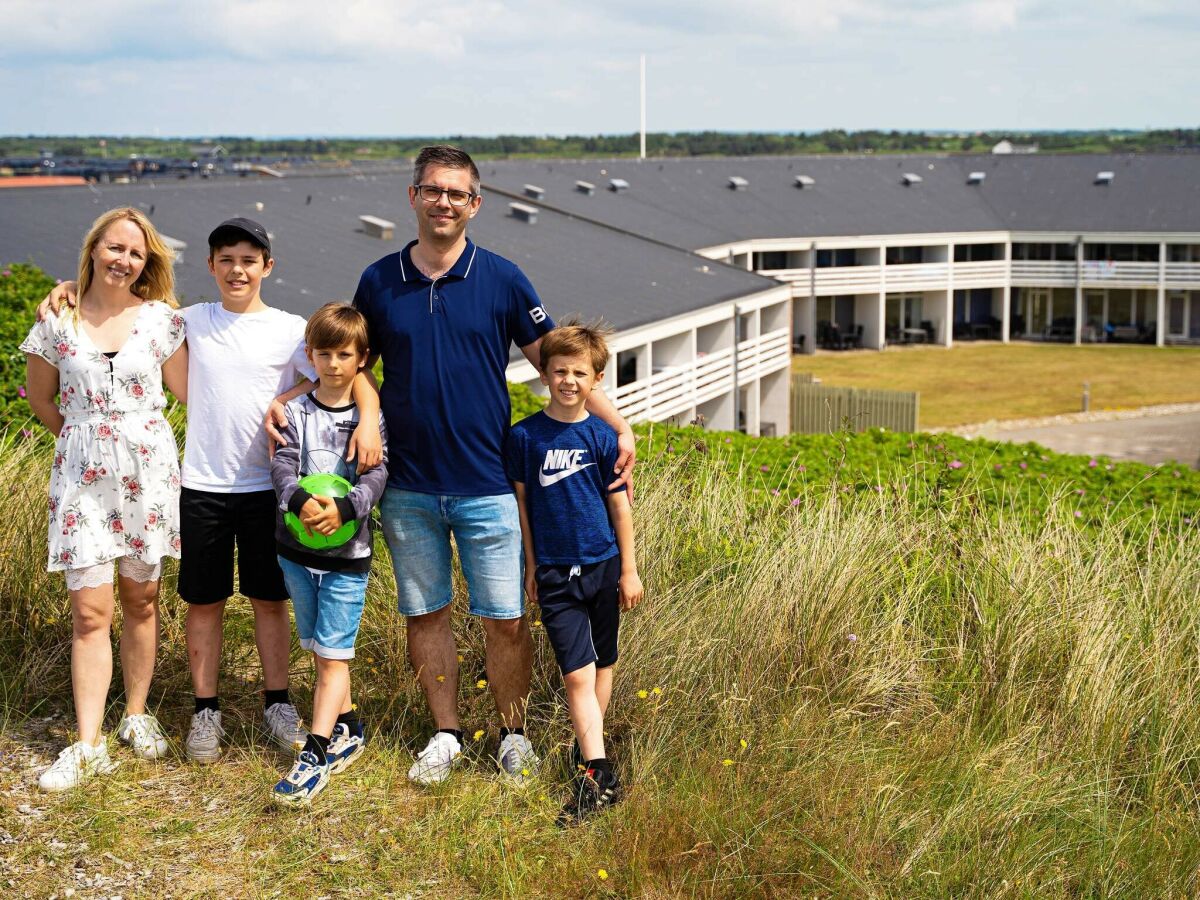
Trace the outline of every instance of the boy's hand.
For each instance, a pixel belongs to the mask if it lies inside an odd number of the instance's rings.
[[[536,563],[531,564],[528,560],[526,563],[524,577],[524,586],[527,597],[532,604],[538,604],[536,576]]]
[[[346,461],[348,462],[358,456],[357,473],[361,475],[365,471],[380,464],[382,460],[382,440],[378,420],[371,422],[364,418],[359,423],[352,435],[347,450]]]
[[[618,476],[608,487],[609,492],[624,484],[631,506],[634,492],[632,477],[632,472],[636,462],[636,452],[635,437],[631,429],[626,429],[618,433],[618,456],[614,468],[614,473]]]
[[[286,446],[288,442],[277,429],[288,425],[285,404],[277,398],[270,403],[264,419],[263,426],[268,435],[268,444],[269,456],[272,460],[277,446]]]
[[[336,504],[333,499],[327,496],[313,494],[301,509],[300,521],[310,532],[314,532],[327,536],[333,534],[343,523]]]
[[[57,316],[63,303],[71,307],[76,306],[76,283],[72,281],[66,281],[57,285],[50,292],[39,304],[36,310],[36,317],[38,322],[43,321],[47,316],[52,314]]]
[[[640,603],[643,598],[644,589],[640,578],[636,571],[620,575],[618,587],[620,610],[627,613]]]

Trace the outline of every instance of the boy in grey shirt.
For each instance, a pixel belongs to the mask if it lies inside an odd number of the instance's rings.
[[[351,384],[368,357],[366,321],[361,313],[346,304],[329,303],[312,315],[305,330],[306,353],[319,378],[316,389],[287,403],[287,425],[281,430],[288,444],[276,449],[270,473],[278,499],[276,533],[278,559],[292,602],[301,645],[314,653],[317,675],[314,694],[311,732],[291,771],[274,787],[274,799],[289,805],[307,805],[326,785],[330,776],[343,770],[363,751],[363,731],[351,700],[349,668],[364,604],[372,550],[370,514],[386,487],[386,442],[382,464],[364,471],[354,484],[357,460],[345,458],[349,441],[358,423],[358,411],[351,395]],[[299,482],[306,476],[320,473],[335,474],[354,486],[344,497],[309,492]]]

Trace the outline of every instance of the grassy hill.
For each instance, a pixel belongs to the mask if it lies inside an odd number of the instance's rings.
[[[46,447],[20,441],[0,459],[0,494],[8,499],[8,525],[0,538],[0,874],[17,896],[114,896],[588,896],[1053,897],[1194,895],[1200,850],[1197,815],[1200,588],[1199,474],[1051,455],[1032,449],[879,434],[767,439],[656,428],[643,435],[635,511],[648,601],[624,620],[609,738],[631,791],[625,803],[588,827],[563,834],[552,825],[567,777],[568,722],[552,653],[538,628],[529,734],[546,759],[540,779],[524,790],[502,784],[489,761],[498,736],[486,689],[478,687],[483,646],[476,623],[458,618],[469,764],[438,791],[414,790],[403,775],[428,731],[427,712],[408,664],[388,566],[376,564],[354,674],[372,738],[369,752],[303,814],[273,810],[266,795],[286,762],[257,738],[259,676],[245,603],[231,602],[222,687],[231,740],[225,761],[203,770],[175,760],[149,766],[127,759],[115,776],[66,797],[37,795],[35,759],[44,765],[68,738],[70,626],[62,581],[43,572]],[[181,736],[191,711],[180,607],[169,567],[164,593],[164,642],[151,699],[172,735]],[[1094,477],[1118,479],[1105,504],[1080,509],[1079,485]],[[307,708],[311,667],[297,651],[293,681],[301,708]]]

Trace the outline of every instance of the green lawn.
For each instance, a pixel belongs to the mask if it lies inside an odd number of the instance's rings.
[[[989,420],[1040,416],[1079,411],[1084,381],[1090,384],[1092,410],[1141,407],[1156,404],[1200,401],[1200,348],[1159,348],[1148,346],[1072,346],[1017,343],[1006,345],[991,343],[943,348],[891,348],[884,352],[821,353],[793,358],[793,371],[813,373],[828,385],[920,391],[920,425],[925,428],[953,426]]]

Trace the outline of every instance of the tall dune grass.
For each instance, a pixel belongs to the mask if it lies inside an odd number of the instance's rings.
[[[996,488],[972,483],[929,504],[902,492],[849,497],[834,486],[793,503],[758,500],[699,451],[657,455],[640,466],[635,514],[647,602],[624,621],[608,740],[630,790],[627,802],[593,825],[563,835],[550,824],[567,776],[569,730],[554,660],[539,628],[529,728],[547,763],[532,790],[512,793],[486,773],[487,739],[471,743],[475,766],[432,795],[410,789],[401,775],[429,729],[424,703],[405,659],[404,625],[392,608],[393,580],[382,555],[374,574],[353,674],[376,741],[359,769],[320,799],[346,821],[313,815],[284,822],[261,809],[276,764],[235,733],[235,760],[202,774],[185,767],[161,779],[205,784],[203,795],[164,809],[145,803],[145,771],[115,777],[122,790],[55,801],[27,839],[44,850],[54,835],[96,836],[76,823],[81,809],[131,852],[171,869],[171,852],[155,843],[170,820],[202,822],[192,839],[222,863],[186,877],[213,894],[413,890],[415,896],[684,896],[1111,897],[1190,896],[1197,892],[1200,644],[1200,541],[1195,530],[1151,523],[1131,538],[1119,503],[1100,527],[1080,528],[1065,501],[1034,521],[1015,503],[983,510],[972,492]],[[61,579],[44,574],[45,450],[26,443],[5,452],[0,467],[8,524],[0,532],[0,675],[7,733],[17,735],[31,710],[67,706],[69,625]],[[189,711],[186,658],[168,570],[165,638],[154,691],[171,726],[181,731]],[[252,720],[257,669],[246,610],[231,603],[224,692]],[[496,723],[482,675],[482,642],[477,626],[463,615],[456,624],[463,660],[464,727],[469,733]],[[233,809],[218,826],[204,810],[208,795]],[[296,654],[297,684],[308,680],[308,662]],[[335,839],[353,850],[342,860],[328,848]],[[30,865],[36,850],[25,849],[15,863]]]

